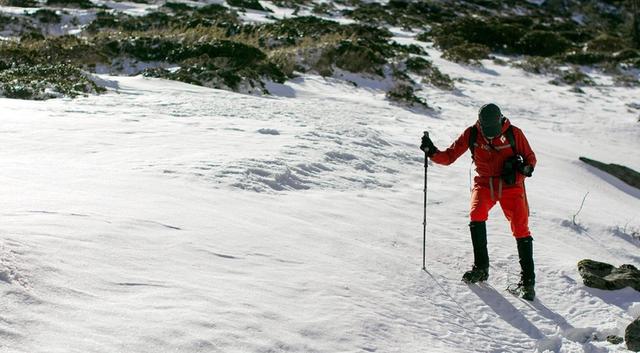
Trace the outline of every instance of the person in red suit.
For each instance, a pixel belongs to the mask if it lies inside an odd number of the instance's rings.
[[[450,147],[442,152],[435,146],[427,133],[423,137],[420,147],[434,163],[444,165],[452,164],[467,150],[471,151],[477,174],[475,178],[471,195],[470,214],[470,229],[474,255],[473,267],[463,275],[463,281],[470,283],[485,281],[489,278],[489,260],[487,248],[487,240],[486,223],[489,211],[498,202],[510,224],[512,233],[516,240],[521,268],[521,280],[518,287],[523,298],[533,300],[535,296],[535,279],[532,238],[528,223],[529,213],[524,184],[525,177],[531,177],[536,164],[536,157],[523,132],[503,116],[498,106],[491,103],[481,107],[476,124],[466,129]]]

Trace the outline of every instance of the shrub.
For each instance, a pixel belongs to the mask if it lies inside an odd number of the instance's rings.
[[[601,34],[587,43],[587,51],[605,52],[609,53],[619,51],[624,49],[628,46],[625,40],[618,37],[607,34]]]
[[[513,52],[517,47],[517,43],[524,34],[524,28],[517,24],[512,24],[497,20],[488,20],[472,17],[463,17],[437,27],[434,31],[435,41],[437,45],[443,49],[450,47],[461,45],[460,40],[485,46],[495,51],[506,52]]]
[[[449,75],[443,73],[429,61],[421,57],[411,57],[405,61],[406,69],[410,72],[420,75],[424,82],[432,85],[441,89],[450,90],[454,89],[454,84]]]
[[[336,10],[335,6],[331,3],[321,3],[314,5],[314,6],[312,10],[313,13],[319,15],[332,15]]]
[[[0,13],[0,30],[2,30],[7,24],[11,23],[12,19],[13,18],[4,15]]]
[[[104,37],[97,40],[96,45],[104,51],[108,56],[112,58],[124,56],[143,61],[163,61],[168,60],[170,53],[180,47],[179,43],[166,38],[155,36],[157,37]]]
[[[351,18],[357,21],[373,25],[384,25],[382,24],[398,25],[397,17],[391,12],[386,9],[384,5],[377,3],[365,3],[352,10],[347,10],[343,11],[343,15]]]
[[[290,8],[299,8],[299,6],[306,5],[310,5],[312,1],[308,0],[271,0],[275,5],[279,7]]]
[[[272,51],[269,55],[269,61],[275,65],[282,71],[285,76],[290,78],[294,76],[294,71],[304,71],[304,68],[299,65],[297,61],[297,51],[293,50],[279,49],[281,50]]]
[[[433,40],[432,33],[429,31],[425,31],[420,33],[415,37],[416,39],[416,40],[424,42],[430,42]]]
[[[564,61],[572,64],[581,65],[591,65],[610,61],[614,60],[610,54],[599,52],[570,52],[563,56]]]
[[[59,15],[54,11],[47,9],[40,9],[35,12],[34,12],[32,16],[36,18],[38,20],[43,23],[60,23],[61,19],[61,16]]]
[[[46,3],[47,6],[63,7],[72,8],[78,8],[85,9],[97,7],[89,0],[47,0]]]
[[[443,50],[447,50],[458,46],[465,45],[469,44],[464,38],[457,35],[451,34],[445,34],[443,35],[438,35],[434,37],[434,42],[436,46]]]
[[[214,65],[201,66],[203,65],[194,65],[182,67],[175,71],[171,71],[159,68],[146,70],[142,73],[146,77],[153,77],[169,79],[197,85],[216,88],[236,90],[242,79],[239,75],[230,70],[217,67]]]
[[[543,74],[558,73],[559,71],[558,67],[559,63],[555,60],[551,58],[539,57],[527,57],[524,61],[515,63],[514,66],[518,67],[524,70],[524,71],[536,74]]]
[[[208,16],[215,15],[225,14],[229,12],[228,8],[218,4],[210,4],[196,9],[195,11],[197,14],[204,15]]]
[[[37,1],[33,0],[0,0],[0,6],[4,6],[23,7],[36,7],[39,5]]]
[[[117,16],[112,13],[104,11],[100,11],[95,13],[96,19],[87,26],[86,31],[90,33],[96,33],[103,29],[108,29],[106,28],[113,29],[117,28],[120,24],[122,16]]]
[[[337,46],[325,51],[323,54],[325,60],[344,70],[356,73],[364,73],[375,74],[383,76],[382,67],[387,62],[383,53],[377,48],[371,48],[366,41],[360,40],[355,41],[345,40],[340,42]]]
[[[271,10],[267,9],[264,8],[258,1],[259,0],[226,0],[229,5],[234,7],[238,7],[242,8],[255,10],[262,11],[272,12]]]
[[[101,32],[105,29],[109,29],[132,32],[133,31],[147,31],[153,29],[166,29],[184,23],[177,17],[172,17],[162,12],[154,12],[141,16],[131,16],[120,13],[115,14],[109,12],[101,11],[96,13],[96,18],[86,29],[87,32],[93,34]]]
[[[490,53],[490,49],[484,45],[476,44],[469,44],[465,45],[461,45],[455,46],[444,51],[443,58],[454,62],[465,64],[478,65],[480,60],[488,58]]]
[[[562,53],[572,46],[569,41],[557,33],[556,32],[536,30],[528,33],[523,36],[517,44],[523,54],[547,57]]]
[[[207,87],[223,89],[239,90],[241,84],[245,82],[253,87],[260,86],[265,93],[267,93],[263,86],[261,79],[265,78],[282,83],[285,78],[284,74],[273,64],[260,64],[253,67],[235,68],[218,66],[214,63],[201,64],[197,63],[192,65],[187,64],[174,71],[169,71],[161,68],[144,70],[143,76],[163,78]]]
[[[20,36],[20,43],[28,42],[31,41],[35,41],[36,42],[45,40],[45,39],[44,35],[40,32],[32,31],[25,33]]]
[[[266,56],[260,49],[246,45],[242,43],[225,40],[219,40],[206,43],[196,43],[188,45],[184,44],[183,45],[173,42],[165,48],[169,50],[165,59],[171,62],[180,62],[192,58],[208,59],[217,58],[225,58],[229,65],[233,67],[239,67],[252,65],[265,59]]]
[[[11,41],[0,42],[0,60],[12,62],[16,65],[31,65],[57,63],[70,63],[79,66],[84,66],[93,65],[97,63],[106,63],[108,60],[94,44],[75,36],[61,36],[43,39],[37,38],[30,40],[22,41],[18,43]]]
[[[138,17],[132,16],[124,17],[128,20],[122,22],[121,29],[128,31],[147,31],[153,29],[157,29],[168,28],[176,24],[177,24],[177,18],[174,18],[165,13],[161,12],[152,12],[142,16]]]
[[[87,77],[81,70],[74,66],[65,64],[42,64],[44,65],[24,66],[25,65],[0,71],[0,95],[8,98],[27,99],[34,99],[39,100],[59,97],[63,96],[74,97],[81,95],[102,93],[107,90],[103,87],[99,86]]]
[[[305,16],[301,17],[289,18],[275,22],[259,26],[246,26],[244,31],[257,36],[261,39],[261,46],[270,47],[275,47],[285,45],[296,45],[305,38],[319,38],[324,35],[338,32],[342,28],[337,22],[321,19],[313,16]]]
[[[621,61],[625,61],[636,58],[640,58],[640,51],[635,49],[625,49],[620,51],[613,54],[613,58],[616,60]]]
[[[424,81],[438,88],[445,90],[453,90],[455,87],[454,82],[449,75],[441,72],[438,68],[434,67],[430,73],[424,77]]]
[[[179,13],[186,12],[190,11],[194,9],[193,7],[189,5],[184,3],[168,2],[161,7],[165,9],[169,10],[175,13]]]
[[[201,27],[229,27],[238,23],[237,15],[224,6],[212,4],[193,10],[193,12],[182,12],[171,16],[163,12],[155,12],[149,13],[143,16],[131,16],[120,13],[114,13],[102,11],[96,13],[96,19],[86,28],[86,32],[92,34],[100,33],[106,29],[130,32],[134,31],[167,30]]]
[[[391,0],[385,4],[373,2],[351,1],[341,1],[335,3],[343,3],[348,2],[355,3],[347,6],[356,8],[342,11],[344,16],[349,17],[363,23],[367,23],[379,26],[387,24],[407,28],[423,28],[430,24],[450,20],[456,17],[455,12],[447,9],[442,4],[430,1],[415,1]]]
[[[561,36],[574,43],[583,43],[588,41],[593,38],[593,33],[587,29],[583,29],[579,28],[580,29],[560,31],[558,32]]]
[[[566,85],[583,86],[592,86],[596,84],[589,76],[578,69],[574,68],[572,69],[561,72],[560,76],[549,82],[556,85],[568,84]]]
[[[427,102],[423,99],[416,96],[414,89],[411,85],[405,84],[398,84],[393,88],[386,93],[386,96],[390,101],[398,103],[403,105],[407,105],[411,107],[417,106],[427,108],[429,108]]]
[[[433,66],[432,62],[425,59],[421,57],[411,57],[405,61],[405,65],[407,70],[414,73],[423,75],[427,73],[432,70],[434,66]]]

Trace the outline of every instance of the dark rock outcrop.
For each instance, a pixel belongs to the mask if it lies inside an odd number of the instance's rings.
[[[586,259],[578,262],[578,270],[583,279],[584,284],[589,287],[607,290],[612,290],[621,289],[627,287],[631,287],[640,292],[640,271],[632,265],[626,264],[617,268],[609,264],[592,260]]]
[[[579,159],[584,162],[594,167],[610,174],[614,176],[627,184],[636,188],[640,189],[640,173],[628,167],[616,164],[608,164],[604,163],[584,157],[580,157]]]
[[[640,352],[640,317],[634,321],[626,328],[625,333],[625,339],[628,349],[635,352]]]

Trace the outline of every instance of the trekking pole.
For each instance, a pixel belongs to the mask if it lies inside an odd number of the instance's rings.
[[[424,165],[425,169],[424,178],[424,207],[423,228],[423,270],[426,270],[426,226],[427,204],[427,182],[428,160],[428,153],[429,149],[427,147],[424,152],[425,152],[425,161]],[[429,135],[428,131],[424,131],[424,136],[428,137]]]

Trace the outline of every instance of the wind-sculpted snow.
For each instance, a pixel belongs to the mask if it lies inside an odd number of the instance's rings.
[[[493,74],[440,61],[437,51],[430,54],[449,75],[464,77],[455,94],[434,90],[421,92],[435,109],[431,116],[388,105],[383,92],[307,75],[286,86],[292,97],[255,97],[143,77],[117,78],[105,96],[31,103],[2,98],[0,137],[0,296],[0,351],[13,353],[76,352],[307,352],[615,352],[624,349],[603,340],[608,334],[620,334],[639,311],[636,293],[624,290],[613,293],[595,291],[582,285],[575,263],[582,258],[639,265],[638,246],[613,229],[637,229],[638,197],[622,191],[575,162],[581,154],[639,169],[636,117],[625,104],[637,100],[638,90],[608,87],[586,88],[585,96],[546,84],[547,79],[485,62]],[[494,100],[515,125],[524,129],[540,161],[527,185],[537,269],[537,301],[528,304],[503,289],[519,279],[516,246],[501,212],[495,208],[489,220],[490,278],[485,285],[467,286],[458,280],[473,258],[468,233],[469,155],[447,168],[429,164],[426,272],[421,270],[424,154],[417,147],[423,131],[428,129],[437,147],[444,149],[474,120],[479,105]],[[581,231],[568,226],[586,191],[590,194],[578,218]]]
[[[228,98],[226,93],[219,91],[200,92],[194,100],[181,84],[181,90],[171,94],[153,86],[163,81],[146,81],[143,95],[123,89],[120,94],[113,95],[105,107],[96,106],[89,100],[81,101],[72,109],[50,112],[54,116],[66,115],[100,120],[118,118],[123,122],[117,129],[98,134],[92,144],[114,146],[105,152],[116,158],[123,154],[121,168],[161,173],[170,178],[198,179],[213,188],[230,187],[261,192],[270,192],[313,189],[339,189],[389,187],[395,182],[394,172],[404,164],[418,164],[420,156],[403,156],[405,146],[388,142],[379,127],[388,124],[386,116],[359,116],[350,103],[324,105],[322,100],[274,99],[237,95]],[[158,157],[150,161],[135,157],[151,153]],[[266,123],[279,129],[251,128]],[[347,116],[356,116],[359,121],[352,125]],[[191,136],[187,141],[183,140],[184,135]]]

